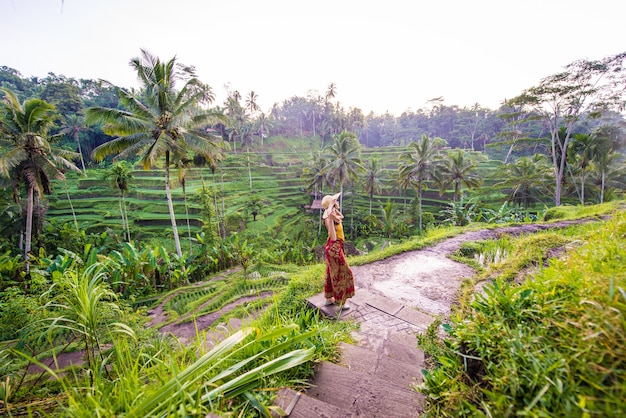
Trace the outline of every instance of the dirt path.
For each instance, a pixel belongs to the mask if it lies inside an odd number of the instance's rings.
[[[468,232],[445,240],[433,246],[396,255],[380,261],[360,266],[352,266],[357,292],[366,292],[383,296],[431,315],[447,316],[450,312],[452,305],[457,298],[457,293],[463,280],[471,277],[475,274],[474,270],[464,264],[452,260],[448,257],[459,249],[463,242],[492,239],[508,234],[518,235],[556,228],[563,228],[578,223],[592,221],[588,219],[584,220],[553,222],[549,224],[537,224],[512,226],[488,230],[489,229]]]

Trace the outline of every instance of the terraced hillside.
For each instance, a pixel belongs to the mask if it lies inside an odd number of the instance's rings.
[[[211,189],[219,212],[223,210],[227,219],[231,217],[249,223],[254,221],[245,211],[246,205],[254,193],[261,198],[262,209],[257,218],[259,231],[273,227],[282,221],[298,222],[303,217],[316,217],[305,209],[313,200],[312,196],[303,189],[304,183],[300,180],[303,165],[318,144],[301,140],[298,146],[286,145],[276,138],[261,150],[248,153],[230,153],[213,174],[209,168],[189,168],[185,174],[185,188],[184,193],[176,171],[172,170],[172,194],[180,235],[195,235],[203,225],[202,210],[198,193],[205,184]],[[117,190],[113,189],[106,180],[101,179],[103,169],[89,169],[86,177],[69,174],[66,184],[59,183],[54,187],[55,194],[50,197],[48,218],[61,224],[73,222],[72,207],[80,227],[88,232],[116,231],[121,235],[121,221]],[[134,178],[125,199],[133,237],[137,239],[147,239],[168,234],[171,228],[165,193],[163,168],[157,167],[146,171],[137,166],[133,171]],[[385,169],[384,177],[390,179],[397,170],[398,158],[405,149],[401,147],[363,148],[361,156],[364,162],[377,157]],[[375,196],[373,206],[376,215],[380,213],[380,207],[390,200],[400,207],[415,197],[414,190],[398,191],[391,180],[386,180],[383,192]],[[368,212],[369,208],[369,197],[357,186],[345,188],[347,199],[344,203],[346,210]],[[452,190],[441,196],[431,183],[424,194],[423,205],[425,211],[435,213],[452,198]],[[486,179],[500,163],[492,160],[480,163],[481,176]],[[495,195],[500,197],[499,190],[490,190]]]

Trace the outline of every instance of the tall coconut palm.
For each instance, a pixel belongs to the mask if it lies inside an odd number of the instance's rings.
[[[409,150],[400,155],[399,177],[402,179],[407,179],[414,185],[417,192],[418,201],[419,223],[419,230],[421,234],[423,228],[422,205],[423,192],[426,188],[425,182],[433,173],[440,156],[440,147],[444,145],[445,141],[440,138],[430,138],[424,133],[420,141],[409,144]]]
[[[314,196],[317,198],[323,194],[323,187],[327,179],[324,170],[327,164],[327,161],[321,151],[313,151],[310,156],[306,164],[303,168],[301,178],[305,183],[305,189],[308,191],[313,191]],[[320,215],[318,225],[318,236],[321,232],[322,219]]]
[[[335,184],[339,184],[341,194],[341,202],[343,202],[343,188],[344,184],[349,183],[351,179],[357,178],[359,172],[363,170],[362,163],[360,159],[360,146],[355,134],[344,130],[339,134],[333,136],[334,142],[326,146],[327,156],[329,161],[323,170]]]
[[[177,170],[179,183],[181,186],[183,194],[183,198],[185,210],[187,228],[188,234],[189,248],[190,254],[192,251],[192,237],[191,233],[190,222],[186,189],[186,182],[187,174],[191,166],[193,161],[185,156],[181,156],[176,159],[174,164]]]
[[[86,171],[83,153],[79,136],[80,132],[84,131],[89,130],[84,124],[84,118],[81,116],[76,114],[72,114],[65,117],[65,121],[64,126],[60,132],[62,135],[67,135],[74,140],[77,144],[77,148],[80,159],[81,165],[82,170],[84,175],[86,175]]]
[[[381,177],[383,170],[380,164],[380,160],[376,158],[372,158],[369,163],[365,168],[365,176],[363,181],[363,185],[365,190],[369,197],[369,214],[372,215],[372,207],[373,195],[381,192],[382,186]]]
[[[406,207],[407,203],[407,189],[412,186],[413,181],[409,176],[404,176],[401,172],[402,166],[399,165],[396,171],[391,172],[389,180],[393,191],[401,193],[403,198],[403,206]]]
[[[453,185],[454,189],[454,201],[458,202],[461,196],[461,186],[464,185],[468,188],[478,187],[482,182],[476,170],[476,162],[463,151],[459,149],[448,154],[447,158],[444,159],[435,176],[439,188],[440,195],[443,195],[449,186]]]
[[[175,57],[166,62],[162,61],[143,49],[141,58],[133,58],[130,63],[137,73],[143,88],[140,95],[124,89],[119,90],[120,102],[125,110],[96,107],[86,109],[86,121],[91,124],[104,123],[103,132],[115,138],[110,141],[97,147],[93,152],[94,158],[99,161],[112,154],[116,154],[120,159],[137,154],[144,169],[150,170],[160,158],[164,158],[165,180],[165,188],[175,245],[178,256],[182,258],[182,253],[170,187],[170,166],[172,162],[172,155],[192,151],[198,154],[207,154],[217,146],[218,139],[203,127],[207,124],[214,122],[220,117],[219,113],[208,111],[194,111],[197,103],[210,103],[215,99],[209,86],[203,84],[196,78],[192,68],[177,64]],[[184,83],[179,91],[176,85],[179,80]]]
[[[262,112],[257,119],[255,125],[256,130],[260,138],[260,144],[262,148],[264,145],[264,139],[269,132],[272,127],[272,121]]]
[[[128,242],[131,242],[131,237],[129,223],[126,206],[125,197],[130,188],[130,183],[133,179],[132,168],[125,160],[114,162],[110,168],[106,170],[103,176],[103,179],[108,180],[113,188],[118,191],[118,201],[122,223],[123,234]]]
[[[326,102],[328,102],[331,100],[329,99],[335,98],[336,94],[337,87],[335,83],[330,83],[327,88],[327,90],[324,97]]]
[[[80,171],[70,160],[77,157],[76,153],[58,148],[52,147],[48,139],[48,131],[54,122],[54,106],[40,99],[28,99],[21,104],[13,91],[6,89],[0,89],[4,96],[0,111],[0,174],[4,177],[17,179],[19,183],[25,184],[27,191],[27,203],[24,254],[26,272],[30,271],[28,257],[31,251],[31,244],[33,225],[33,211],[36,200],[44,195],[51,193],[51,179],[65,179],[62,169],[68,169]]]
[[[247,96],[245,101],[246,105],[246,108],[249,112],[251,116],[261,109],[257,102],[258,98],[258,95],[253,91],[251,91]]]
[[[223,151],[228,148],[228,143],[223,141],[219,145],[208,154],[200,155],[196,154],[193,159],[194,165],[201,168],[205,166],[209,167],[212,175],[213,183],[216,184],[215,177],[215,172],[220,166],[220,162],[222,162],[225,157]],[[215,211],[216,223],[218,226],[218,235],[221,237],[225,237],[226,233],[225,234],[224,213],[225,211],[223,174],[220,168],[220,177],[222,208],[220,213],[217,200],[217,193],[213,193]],[[202,174],[203,188],[204,186],[204,175]],[[220,224],[220,218],[222,219]]]

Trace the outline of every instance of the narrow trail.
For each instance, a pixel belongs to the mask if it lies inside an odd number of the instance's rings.
[[[472,277],[475,273],[471,267],[448,258],[466,241],[475,241],[493,239],[505,235],[516,235],[527,234],[550,229],[557,229],[592,220],[587,220],[564,221],[547,224],[528,224],[467,232],[444,240],[432,246],[392,256],[386,259],[365,265],[352,267],[357,292],[363,292],[382,296],[430,315],[448,315],[457,297],[457,293],[464,279]]]

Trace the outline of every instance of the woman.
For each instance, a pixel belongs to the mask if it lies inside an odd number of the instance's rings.
[[[345,300],[355,295],[354,280],[352,272],[346,261],[343,246],[344,240],[344,236],[342,224],[343,215],[341,214],[338,200],[341,193],[333,195],[326,195],[322,200],[322,206],[325,210],[323,214],[323,218],[328,232],[328,239],[325,247],[326,273],[324,291],[327,305],[337,304],[341,309],[350,309]]]

